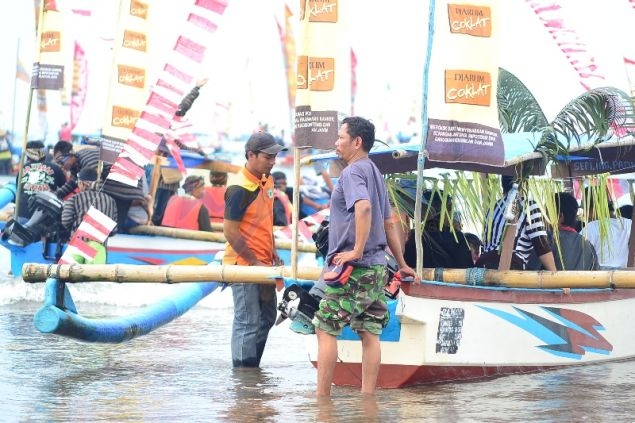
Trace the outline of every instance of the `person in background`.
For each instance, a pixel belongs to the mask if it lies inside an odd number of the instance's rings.
[[[128,233],[131,228],[141,225],[146,225],[150,223],[150,216],[152,216],[152,199],[150,195],[147,180],[144,174],[140,181],[141,181],[142,194],[144,195],[144,199],[136,198],[132,200],[128,211],[126,220],[122,229],[123,232]]]
[[[166,207],[170,198],[176,194],[183,178],[178,169],[162,167],[159,175],[157,189],[155,195],[155,200],[152,219],[153,224],[159,226],[161,224]],[[183,122],[186,114],[200,94],[200,88],[204,86],[209,79],[203,78],[196,82],[195,86],[182,100],[178,107],[174,117],[175,122]],[[198,146],[191,147],[183,143],[176,137],[174,141],[181,151],[193,151],[206,158],[205,152]],[[171,155],[164,137],[160,143],[157,154],[167,158]]]
[[[452,198],[448,195],[445,206],[447,211],[442,209],[443,205],[443,193],[439,191],[424,191],[422,198],[425,210],[422,211],[422,216],[427,216],[422,232],[423,268],[472,268],[474,264],[470,248],[463,233],[450,227],[456,223],[453,218],[452,203]],[[409,266],[416,267],[416,244],[415,230],[411,229],[405,246],[404,259]]]
[[[46,191],[55,192],[66,183],[66,177],[62,168],[55,163],[51,161],[46,160],[43,141],[29,141],[26,145],[24,166],[20,175],[16,177],[16,185],[20,191],[19,202],[17,206],[18,212],[16,221],[21,224],[26,223],[31,216],[31,212],[28,207],[29,198],[39,192]]]
[[[59,199],[68,199],[77,189],[77,175],[81,169],[87,168],[97,170],[100,158],[100,152],[98,148],[92,147],[85,147],[75,152],[71,143],[63,141],[59,141],[54,146],[53,153],[53,157],[56,163],[58,163],[67,174],[67,182],[55,192]]]
[[[81,223],[85,215],[92,206],[103,213],[114,221],[118,221],[117,211],[117,207],[114,199],[101,190],[100,184],[97,183],[98,175],[96,170],[91,168],[84,168],[77,174],[77,181],[79,192],[64,203],[61,219],[62,234],[60,238],[61,242],[68,242]],[[95,264],[106,264],[106,246],[94,240],[84,240],[93,248],[98,251],[93,261],[88,262],[83,256],[77,254],[73,256],[78,263]]]
[[[393,252],[401,277],[412,276],[418,281],[414,271],[404,262],[397,229],[393,221],[387,191],[383,177],[368,155],[375,141],[375,128],[371,122],[361,117],[347,117],[342,121],[335,144],[337,155],[347,163],[332,193],[328,252],[326,262],[328,266],[353,266],[347,280],[341,280],[338,285],[327,285],[324,296],[313,319],[318,342],[317,387],[316,392],[318,396],[329,396],[337,357],[337,337],[348,324],[362,339],[362,394],[374,394],[381,360],[379,337],[389,318],[384,289],[386,282],[386,246]]]
[[[58,137],[59,141],[62,141],[67,143],[72,144],[72,131],[69,123],[68,122],[64,122],[60,128],[59,132],[58,133]]]
[[[203,203],[209,212],[210,218],[212,223],[223,223],[225,204],[225,197],[228,174],[225,172],[218,172],[210,171],[209,176],[209,180],[212,185],[204,188]]]
[[[480,239],[476,234],[470,233],[464,233],[465,239],[468,243],[472,258],[474,264],[476,264],[480,256],[481,252],[482,243]]]
[[[559,192],[554,195],[555,204],[558,217],[558,239],[552,241],[552,247],[557,269],[560,270],[595,270],[599,267],[598,262],[598,258],[595,249],[588,240],[587,240],[575,230],[579,206],[577,200],[571,194],[564,192]],[[554,238],[553,232],[550,238]]]
[[[600,268],[609,270],[623,268],[627,267],[629,248],[629,240],[631,229],[632,221],[628,219],[617,217],[615,213],[612,200],[610,201],[607,193],[599,199],[592,195],[587,186],[584,192],[584,200],[583,204],[588,204],[588,208],[587,213],[589,221],[581,231],[580,234],[588,240],[595,249],[598,256]],[[607,201],[609,216],[600,221],[598,215],[597,210],[599,206],[597,201]],[[605,231],[604,236],[600,235]]]
[[[227,242],[222,264],[249,266],[274,266],[280,263],[273,238],[273,218],[274,184],[271,170],[275,164],[277,154],[287,149],[278,144],[271,134],[264,132],[257,132],[252,134],[245,145],[246,164],[237,174],[236,181],[227,187],[224,226],[224,232]],[[234,312],[231,343],[232,363],[234,368],[254,368],[259,367],[270,329],[274,324],[277,312],[275,285],[246,284],[234,283],[231,287],[233,296]]]
[[[12,147],[11,140],[9,135],[4,129],[0,129],[0,175],[10,175],[12,172]]]
[[[273,206],[274,220],[274,226],[288,226],[292,221],[292,205],[291,201],[286,193],[287,183],[287,178],[283,171],[277,171],[272,173],[274,180],[274,202]]]
[[[628,204],[620,207],[619,208],[619,214],[622,218],[631,219],[632,221],[633,205]]]
[[[183,184],[184,195],[173,196],[168,203],[162,221],[162,226],[174,227],[177,228],[211,232],[212,230],[209,212],[203,203],[202,199],[204,194],[205,186],[204,177],[197,175],[190,175],[185,180]]]
[[[531,254],[534,250],[543,268],[550,271],[557,271],[550,243],[548,239],[542,213],[538,204],[532,200],[520,198],[519,202],[521,206],[514,241],[514,250],[510,266],[512,270],[525,270]],[[514,176],[502,175],[501,180],[501,185],[503,189],[503,197],[497,201],[492,213],[488,210],[485,219],[485,224],[483,240],[483,252],[475,266],[498,270],[500,259],[500,249],[502,245],[504,230],[506,224],[505,215],[507,200],[514,182]]]

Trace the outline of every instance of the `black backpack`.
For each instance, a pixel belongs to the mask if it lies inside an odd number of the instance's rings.
[[[328,250],[329,224],[329,220],[325,219],[320,223],[320,225],[312,236],[319,254],[323,257],[326,257]]]

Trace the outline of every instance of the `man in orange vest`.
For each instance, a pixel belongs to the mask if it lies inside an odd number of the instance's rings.
[[[209,212],[201,200],[203,196],[205,184],[203,176],[193,175],[189,175],[185,180],[183,185],[184,195],[173,196],[169,201],[164,214],[162,222],[163,226],[202,231],[212,231]]]
[[[211,186],[205,187],[203,198],[203,203],[209,211],[211,222],[216,223],[223,223],[225,204],[225,194],[228,175],[224,172],[218,172],[210,171],[209,178]]]
[[[235,181],[227,188],[224,221],[224,233],[227,241],[223,264],[250,266],[272,266],[280,263],[274,243],[273,228],[274,181],[270,173],[275,164],[277,153],[287,149],[277,143],[271,134],[264,132],[257,132],[251,135],[245,146],[246,165],[237,173]],[[235,283],[231,285],[234,305],[234,315],[231,344],[233,367],[259,368],[269,331],[277,318],[275,285],[260,285],[249,283]]]

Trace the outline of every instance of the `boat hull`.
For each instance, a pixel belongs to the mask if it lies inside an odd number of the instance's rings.
[[[377,386],[381,388],[397,388],[422,384],[481,379],[510,374],[542,371],[556,368],[635,358],[635,338],[630,335],[629,316],[635,304],[635,290],[601,289],[529,289],[478,287],[431,282],[424,282],[419,285],[405,285],[394,307],[391,317],[399,329],[381,337],[382,361]],[[361,343],[356,335],[345,332],[338,339],[338,359],[334,379],[335,384],[341,386],[361,386]],[[317,342],[314,335],[308,338],[309,358],[315,367],[317,360]]]
[[[175,264],[194,265],[198,264],[205,265],[213,261],[217,253],[224,250],[224,243],[184,239],[177,239],[169,237],[145,235],[115,234],[108,239],[107,250],[107,264],[152,264],[156,265]],[[20,247],[1,241],[1,245],[10,250],[11,254],[11,270],[14,275],[21,274],[23,263],[53,263],[57,246],[56,242],[45,245],[41,242],[34,243],[24,247]]]

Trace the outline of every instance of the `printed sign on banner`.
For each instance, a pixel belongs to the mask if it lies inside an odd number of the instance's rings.
[[[350,44],[343,17],[346,13],[343,2],[336,0],[319,1],[315,0],[301,1],[300,20],[300,35],[298,39],[298,47],[296,87],[295,128],[295,141],[297,146],[308,146],[319,149],[332,149],[337,136],[340,115],[347,114],[351,109],[351,63]]]
[[[65,61],[62,31],[64,25],[63,16],[59,11],[55,9],[54,4],[50,5],[45,1],[42,17],[42,29],[36,54],[36,61],[34,62],[32,71],[31,88],[36,89],[62,90],[64,86]]]
[[[498,23],[498,0],[484,0],[478,5],[449,2],[445,0],[437,7],[435,37],[437,45],[444,48],[434,50],[430,63],[429,122],[426,145],[431,160],[442,162],[484,163],[495,166],[503,165],[505,157],[502,137],[499,127],[496,95],[499,63],[498,50],[498,40],[500,29]]]

